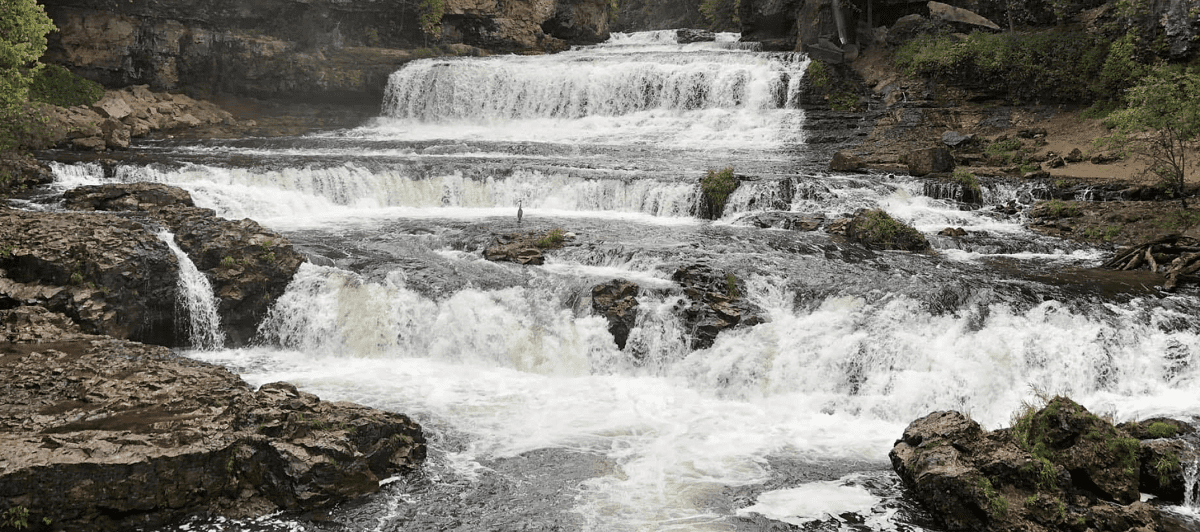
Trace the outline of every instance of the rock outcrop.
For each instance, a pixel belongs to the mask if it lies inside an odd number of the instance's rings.
[[[806,8],[806,4],[812,4],[815,12],[817,2],[801,0],[744,0],[739,3],[738,15],[742,26],[741,30],[742,40],[761,43],[764,50],[791,51],[797,49],[798,39],[797,21],[801,18],[801,9]]]
[[[1021,530],[1033,532],[1063,530],[1130,531],[1159,531],[1158,511],[1139,500],[1139,461],[1144,444],[1066,398],[1055,397],[1039,410],[1029,409],[1020,416],[1015,427],[986,433],[976,422],[957,412],[936,412],[911,423],[888,456],[907,489],[950,530],[994,531]]]
[[[256,391],[224,368],[175,356],[164,348],[80,333],[67,317],[36,307],[20,307],[0,312],[0,382],[4,383],[5,402],[0,407],[0,507],[28,509],[28,521],[38,527],[46,520],[57,530],[115,531],[159,527],[200,512],[233,517],[250,517],[281,510],[312,510],[378,490],[380,480],[418,467],[426,453],[422,429],[402,414],[387,413],[347,403],[326,403],[285,383],[267,384]]]
[[[116,215],[93,213],[80,214],[44,213],[4,210],[0,216],[0,309],[26,305],[38,305],[69,316],[87,333],[100,334],[166,346],[180,345],[176,333],[176,311],[178,263],[166,244],[139,223]]]
[[[537,53],[561,50],[574,43],[588,43],[606,39],[610,8],[608,0],[542,0],[511,2],[488,0],[449,0],[423,3],[400,0],[349,2],[333,0],[273,0],[192,2],[167,0],[150,3],[95,0],[47,0],[44,6],[60,31],[51,35],[46,59],[110,87],[145,84],[156,90],[186,91],[193,96],[228,94],[268,99],[377,103],[382,96],[388,76],[407,61],[432,55],[480,52],[472,46],[504,53]]]
[[[513,262],[524,265],[540,265],[544,263],[544,251],[548,249],[554,249],[562,247],[565,242],[575,237],[570,233],[565,233],[560,229],[555,229],[545,233],[503,234],[494,236],[492,241],[484,251],[484,256],[487,260],[496,261]]]
[[[209,102],[195,100],[185,95],[152,92],[145,84],[118,90],[110,90],[94,105],[89,107],[51,108],[54,134],[47,139],[48,144],[84,150],[127,149],[132,139],[144,137],[156,131],[170,131],[186,128],[221,125],[245,127],[253,123],[240,123],[228,112]]]
[[[275,300],[279,298],[304,259],[285,238],[249,219],[233,221],[217,217],[212,210],[196,208],[187,192],[178,188],[154,183],[136,183],[78,187],[64,194],[64,206],[68,209],[128,212],[135,213],[151,223],[163,225],[174,234],[175,241],[201,272],[208,275],[218,301],[218,312],[229,343],[236,346],[245,345],[253,338],[258,326]]]
[[[765,321],[763,310],[743,297],[744,289],[743,281],[731,273],[717,271],[705,264],[696,264],[678,268],[671,278],[683,288],[685,299],[676,310],[681,316],[688,335],[691,350],[705,349],[711,346],[719,333],[729,328],[754,326]]]
[[[829,224],[826,229],[829,233],[840,234],[871,249],[922,252],[929,251],[931,247],[924,235],[915,229],[896,220],[882,210],[874,209],[860,211],[850,218],[845,218]]]
[[[635,284],[625,280],[615,279],[609,282],[594,286],[591,291],[593,312],[604,317],[609,324],[608,329],[619,349],[624,351],[630,332],[636,324],[637,315],[639,287]]]
[[[768,211],[760,213],[755,213],[739,218],[735,223],[741,225],[748,225],[763,228],[773,228],[808,232],[817,230],[827,222],[824,215],[820,213],[811,214],[792,212]]]

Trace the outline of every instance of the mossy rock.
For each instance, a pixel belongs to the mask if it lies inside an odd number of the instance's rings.
[[[851,219],[846,228],[846,236],[872,249],[913,251],[918,252],[929,251],[931,247],[924,235],[915,229],[896,220],[882,210],[875,209],[861,212]]]

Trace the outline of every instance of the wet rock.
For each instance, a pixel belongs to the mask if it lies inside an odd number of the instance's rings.
[[[1050,176],[1049,172],[1041,169],[1023,173],[1022,176],[1023,179],[1048,179]]]
[[[624,350],[631,330],[635,325],[637,316],[639,287],[635,284],[625,280],[615,279],[610,282],[594,286],[592,290],[592,311],[608,320],[608,329],[613,337],[618,349]]]
[[[544,263],[544,250],[560,248],[567,240],[566,233],[559,229],[555,229],[548,232],[542,233],[508,234],[496,235],[484,251],[484,257],[488,260],[513,262],[524,265],[540,265]]]
[[[911,423],[888,456],[906,488],[950,530],[998,531],[1005,530],[1050,531],[1071,529],[1083,524],[1098,532],[1136,529],[1157,530],[1156,510],[1137,499],[1138,442],[1069,399],[1055,397],[1040,410],[1031,409],[1020,415],[1014,428],[988,432],[959,412],[936,412]]]
[[[929,243],[921,233],[911,227],[897,221],[880,209],[861,211],[847,221],[844,229],[847,238],[858,242],[869,248],[885,250],[900,250],[918,252],[928,251],[930,247]]]
[[[1,211],[0,219],[0,306],[7,308],[23,305],[38,305],[69,316],[86,332],[168,346],[180,345],[175,333],[175,303],[177,295],[178,263],[168,246],[137,222],[109,214],[79,213],[35,213],[20,211]]]
[[[790,212],[765,212],[748,215],[738,219],[735,223],[742,225],[747,225],[762,228],[773,228],[802,231],[815,231],[825,224],[826,218],[822,213],[810,214]]]
[[[676,32],[676,42],[679,44],[687,44],[699,42],[712,42],[716,40],[716,35],[710,31],[695,29],[678,29]]]
[[[961,227],[953,228],[948,227],[937,233],[942,236],[959,237],[965,236],[969,233]]]
[[[0,506],[29,508],[31,523],[51,522],[56,529],[107,531],[158,528],[200,512],[232,517],[252,517],[282,510],[317,510],[379,489],[379,480],[418,468],[426,453],[422,429],[402,414],[387,413],[348,403],[327,403],[284,383],[268,384],[256,391],[227,369],[173,355],[165,348],[81,333],[64,317],[33,306],[0,311],[0,333],[12,342],[1,345],[0,381],[6,385],[0,413]]]
[[[946,147],[936,147],[912,151],[904,156],[904,162],[907,166],[909,173],[918,177],[934,173],[950,172],[954,167],[954,158]]]
[[[53,173],[47,166],[25,153],[20,153],[14,150],[0,151],[0,176],[7,176],[7,179],[0,179],[0,195],[8,196],[16,192],[37,186],[52,183],[55,179]]]
[[[857,172],[862,170],[866,165],[862,159],[847,151],[842,150],[836,152],[830,162],[829,167],[831,171],[842,172]]]
[[[208,276],[218,301],[218,311],[228,342],[235,346],[245,345],[252,340],[260,323],[276,299],[282,296],[289,282],[304,260],[287,239],[249,219],[234,221],[217,217],[212,210],[196,208],[187,192],[172,186],[150,183],[138,183],[79,187],[64,194],[64,206],[71,209],[137,212],[150,223],[164,226],[173,233],[175,241],[199,269]]]
[[[101,125],[102,137],[108,149],[128,149],[130,142],[130,130],[126,125],[114,119],[110,118],[104,121]]]
[[[677,310],[681,315],[686,328],[690,332],[689,345],[692,350],[705,349],[711,346],[720,332],[730,328],[756,325],[765,322],[763,309],[745,300],[742,294],[744,289],[738,285],[743,282],[730,272],[719,272],[704,264],[679,267],[671,277],[683,288],[685,300]]]
[[[1139,477],[1139,492],[1152,494],[1165,501],[1180,504],[1185,501],[1185,491],[1191,487],[1185,477],[1184,465],[1197,459],[1197,453],[1192,444],[1177,438],[1156,438],[1140,442],[1139,459],[1140,464]]]

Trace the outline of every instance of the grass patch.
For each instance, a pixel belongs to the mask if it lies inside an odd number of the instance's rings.
[[[989,513],[994,518],[999,518],[1007,515],[1008,511],[1008,502],[1006,498],[994,488],[991,481],[985,477],[981,477],[978,482],[978,487],[981,493],[987,502]]]
[[[919,231],[896,220],[882,210],[876,209],[865,212],[856,218],[848,230],[848,236],[872,247],[887,249],[916,250],[928,248],[928,244],[924,236]]]
[[[1169,483],[1171,473],[1182,469],[1178,456],[1173,453],[1168,452],[1163,455],[1157,460],[1153,466],[1160,487],[1166,487]]]
[[[560,246],[565,241],[565,231],[560,228],[555,228],[545,234],[535,242],[536,246],[542,249]]]
[[[1147,428],[1147,433],[1150,438],[1166,438],[1173,437],[1177,434],[1177,430],[1175,426],[1169,423],[1158,421],[1150,424]]]
[[[1081,216],[1082,213],[1078,206],[1075,202],[1065,202],[1061,200],[1055,199],[1044,203],[1047,214],[1055,218],[1068,218]]]

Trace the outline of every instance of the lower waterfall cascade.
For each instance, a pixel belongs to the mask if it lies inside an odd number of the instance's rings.
[[[795,102],[808,60],[803,54],[758,52],[725,33],[712,43],[675,44],[670,31],[615,35],[609,42],[548,55],[413,60],[391,76],[380,116],[357,128],[287,138],[146,141],[117,163],[53,162],[57,188],[112,182],[158,182],[185,188],[197,204],[231,220],[249,217],[283,234],[310,258],[266,317],[253,346],[225,349],[210,287],[167,232],[159,235],[179,257],[193,358],[226,366],[254,386],[284,380],[323,398],[407,413],[426,428],[430,456],[421,474],[386,480],[376,496],[332,510],[329,526],[276,515],[256,520],[196,519],[177,530],[575,530],[600,532],[762,530],[771,522],[811,530],[936,531],[926,514],[905,497],[886,455],[910,421],[938,410],[961,410],[989,429],[1008,426],[1011,414],[1039,391],[1068,395],[1092,411],[1125,420],[1164,416],[1187,419],[1200,410],[1200,294],[1190,288],[1171,295],[1143,287],[1095,288],[1108,280],[1090,274],[1107,250],[1038,235],[996,207],[1033,201],[1027,184],[985,184],[982,209],[964,210],[952,199],[926,196],[923,181],[906,175],[830,173],[804,143],[804,112]],[[762,310],[766,323],[723,331],[707,349],[689,349],[691,330],[679,313],[687,296],[671,274],[690,265],[704,265],[744,283],[744,297]],[[926,234],[936,251],[930,254],[872,251],[824,233],[754,228],[745,218],[771,210],[833,218],[877,207]],[[486,261],[481,254],[494,235],[558,229],[578,235],[537,267]],[[591,288],[616,278],[640,285],[637,318],[624,349],[618,349],[604,317],[591,310]],[[718,220],[698,220],[699,178],[728,166],[744,177]],[[1200,515],[1194,487],[1177,514]],[[944,227],[963,227],[971,236],[957,240],[936,235]]]

